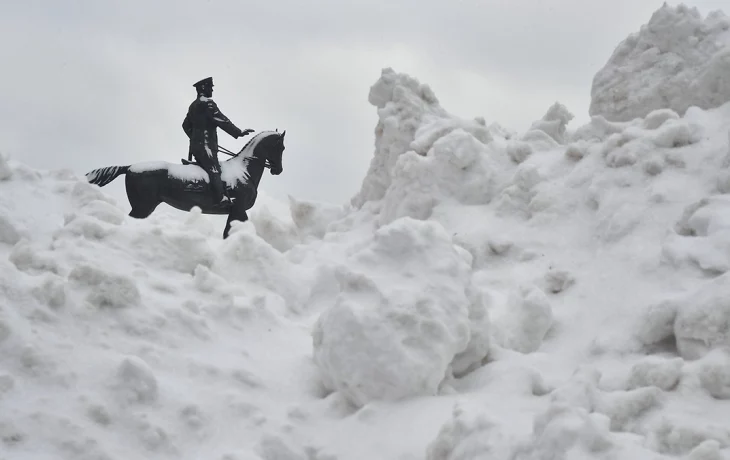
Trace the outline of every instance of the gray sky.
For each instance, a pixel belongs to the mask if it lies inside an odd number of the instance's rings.
[[[69,168],[80,174],[101,166],[156,160],[176,162],[187,154],[187,140],[180,125],[195,92],[191,84],[208,75],[215,81],[214,98],[221,109],[239,128],[288,130],[283,174],[277,177],[266,174],[260,185],[264,192],[284,200],[289,193],[297,198],[344,203],[358,190],[373,153],[376,109],[367,102],[368,90],[386,66],[430,84],[446,110],[463,118],[481,116],[515,130],[524,130],[558,100],[576,115],[571,128],[587,121],[592,79],[621,40],[644,25],[663,0],[483,0],[479,1],[383,0],[303,0],[273,1],[225,0],[25,0],[5,3],[0,7],[0,82],[6,93],[0,108],[0,150],[36,168]],[[725,0],[689,2],[703,13],[722,8]],[[244,144],[220,131],[221,145],[237,152]],[[107,187],[123,202],[123,180]]]

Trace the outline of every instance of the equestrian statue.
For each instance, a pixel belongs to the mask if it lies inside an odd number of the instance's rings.
[[[194,84],[199,95],[190,106],[182,126],[190,141],[188,160],[182,159],[180,165],[161,161],[140,163],[124,166],[111,166],[95,169],[86,174],[88,182],[103,187],[121,175],[125,175],[126,194],[132,208],[128,216],[140,219],[147,218],[161,202],[180,210],[188,211],[197,206],[205,214],[229,214],[223,234],[224,239],[228,237],[232,222],[236,220],[244,222],[248,219],[246,211],[253,206],[257,197],[257,189],[265,168],[269,168],[272,175],[279,175],[283,172],[282,160],[285,131],[263,131],[253,136],[241,150],[223,163],[219,162],[217,154],[219,149],[216,128],[221,128],[235,138],[247,135],[254,130],[241,130],[222,114],[212,99],[212,78],[208,77]]]

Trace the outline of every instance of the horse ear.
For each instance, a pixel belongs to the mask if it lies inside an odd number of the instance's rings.
[[[284,130],[281,135],[280,137],[282,138],[282,141],[285,135],[286,131],[286,130]]]

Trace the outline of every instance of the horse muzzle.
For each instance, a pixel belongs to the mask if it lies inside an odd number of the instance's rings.
[[[274,175],[278,175],[282,173],[283,172],[283,168],[282,167],[276,168],[272,167],[270,170],[271,174]]]

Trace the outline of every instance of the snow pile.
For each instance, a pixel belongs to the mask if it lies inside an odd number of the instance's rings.
[[[385,224],[405,216],[421,219],[427,219],[437,205],[450,200],[466,204],[487,204],[494,196],[496,184],[493,172],[496,160],[489,157],[487,145],[493,138],[483,119],[468,121],[459,119],[446,113],[429,87],[406,75],[396,73],[391,69],[383,69],[380,79],[371,87],[369,101],[378,108],[379,121],[376,131],[376,150],[360,192],[351,201],[358,208],[370,201],[382,201],[381,222]]]
[[[709,281],[694,291],[678,298],[670,298],[652,306],[648,310],[638,336],[645,345],[651,345],[674,338],[680,355],[686,359],[699,359],[714,349],[726,347],[730,347],[730,294],[728,284],[730,273],[726,273]]]
[[[69,171],[36,171],[0,155],[0,458],[66,459],[359,460],[508,458],[519,459],[730,459],[730,297],[729,167],[730,102],[712,109],[659,106],[625,122],[598,116],[572,132],[566,128],[573,115],[557,102],[526,133],[510,133],[479,118],[468,122],[441,109],[433,92],[413,78],[386,68],[369,93],[379,115],[373,161],[356,198],[342,206],[289,199],[288,204],[266,199],[263,189],[247,223],[236,224],[229,239],[219,239],[224,219],[160,207],[148,220],[128,219],[126,208]],[[656,17],[673,17],[665,7]]]
[[[480,364],[488,350],[488,319],[485,307],[471,284],[470,256],[455,246],[439,224],[405,218],[380,228],[371,243],[351,255],[345,264],[335,268],[333,274],[339,284],[339,293],[333,306],[324,311],[315,325],[313,354],[328,388],[341,391],[354,405],[361,406],[373,400],[395,400],[407,397],[437,394],[441,384],[451,371],[460,374]]]
[[[691,105],[706,109],[717,107],[730,100],[730,19],[719,11],[711,13],[705,20],[696,9],[681,5],[673,7],[665,3],[637,33],[631,35],[618,46],[604,67],[594,77],[591,93],[592,98],[589,112],[616,121],[626,121],[636,118],[642,118],[654,110],[668,108],[683,115]]]

